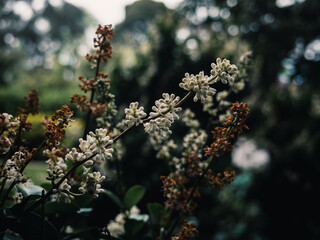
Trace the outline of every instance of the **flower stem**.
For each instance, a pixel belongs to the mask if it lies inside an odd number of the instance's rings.
[[[52,194],[54,190],[54,189],[58,189],[59,187],[63,182],[75,169],[83,164],[98,154],[96,153],[79,162],[76,162],[68,171],[57,183],[53,185],[49,191],[44,195],[43,199],[45,200],[49,198]],[[27,209],[26,208],[26,212],[27,212],[31,211],[37,207],[41,204],[42,199],[40,199],[32,205]]]
[[[86,121],[83,135],[83,139],[87,138],[86,137],[87,131],[88,133],[89,124],[92,112],[91,108],[89,108],[89,109],[86,116]],[[101,60],[101,55],[99,54],[97,61],[95,76],[96,79],[99,73],[100,64]],[[90,101],[90,105],[91,105],[94,99],[95,90],[93,86],[92,88],[91,91]]]

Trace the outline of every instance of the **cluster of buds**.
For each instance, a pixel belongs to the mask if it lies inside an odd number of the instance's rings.
[[[196,189],[185,187],[189,181],[187,177],[177,174],[173,174],[171,177],[161,176],[161,179],[163,183],[163,195],[167,199],[165,203],[166,208],[172,210],[176,211],[180,216],[185,215],[192,215],[197,205],[195,201],[191,201],[190,195],[192,195],[192,199],[200,198],[200,194],[197,187]]]
[[[2,113],[4,114],[0,114],[0,155],[3,155],[7,153],[10,149],[13,143],[13,138],[15,135],[16,134],[14,130],[13,130],[18,124],[18,122],[16,121],[12,121],[10,120],[14,117],[13,116],[7,113]],[[5,135],[4,133],[6,132],[7,134]]]
[[[15,183],[16,182],[23,182],[23,183],[27,181],[27,178],[22,174],[22,170],[24,167],[28,159],[31,157],[32,153],[30,153],[26,150],[22,150],[24,151],[19,151],[14,153],[12,157],[6,161],[6,163],[5,167],[7,170],[7,178],[9,179],[13,179]]]
[[[232,114],[232,116],[229,116],[222,127],[216,127],[212,133],[214,140],[210,147],[205,148],[205,152],[206,156],[219,156],[226,152],[232,151],[233,146],[232,141],[236,135],[241,133],[249,128],[244,123],[247,117],[249,110],[246,103],[233,103],[229,110]]]
[[[113,148],[108,148],[113,142],[108,134],[108,129],[104,129],[100,128],[95,130],[95,133],[91,132],[88,133],[86,140],[81,139],[80,137],[79,142],[80,142],[79,147],[86,157],[91,157],[89,156],[95,155],[92,159],[94,162],[99,163],[106,160],[112,158]]]
[[[140,213],[140,209],[136,206],[134,206],[129,210],[131,211],[125,211],[124,213],[120,213],[116,216],[114,220],[112,220],[108,223],[107,228],[110,233],[113,237],[119,237],[125,233],[125,222],[127,217],[129,218],[132,216],[137,215]]]
[[[129,108],[127,108],[125,109],[126,119],[126,124],[130,127],[135,125],[136,126],[137,126],[142,123],[143,123],[143,119],[148,115],[144,112],[144,108],[142,106],[138,108],[138,102],[132,102],[131,104],[130,102]]]
[[[62,109],[56,111],[56,113],[52,115],[52,120],[48,122],[46,126],[46,130],[45,135],[47,139],[47,144],[49,148],[50,149],[55,147],[59,145],[63,138],[65,134],[65,132],[64,128],[68,126],[68,124],[72,121],[71,119],[71,115],[72,117],[73,113],[68,106],[63,106]]]
[[[86,181],[81,183],[81,186],[78,190],[83,193],[87,193],[95,198],[97,198],[99,193],[103,192],[104,191],[101,187],[100,183],[105,179],[105,176],[101,176],[100,172],[92,172],[94,173],[89,173],[86,178]]]
[[[38,92],[35,88],[28,93],[28,95],[24,96],[25,99],[27,103],[26,104],[24,108],[20,108],[18,109],[18,113],[23,114],[30,114],[34,115],[39,113],[39,103]]]
[[[176,235],[171,239],[176,240],[188,240],[193,239],[193,238],[198,236],[199,235],[199,231],[196,229],[196,225],[193,223],[190,224],[188,220],[186,218],[184,221],[183,227],[181,229],[179,234]]]
[[[216,81],[222,80],[220,81],[224,84],[226,84],[229,82],[233,83],[237,74],[238,70],[237,66],[233,64],[231,64],[229,60],[225,59],[221,60],[222,59],[218,58],[216,59],[216,63],[212,63],[211,65],[212,71],[211,69],[211,74]]]
[[[74,198],[74,197],[70,191],[71,190],[71,186],[68,183],[67,179],[66,178],[58,188],[53,190],[53,191],[55,194],[55,196],[54,196],[57,200],[57,202],[60,202],[71,203],[71,202]]]
[[[182,83],[179,84],[180,87],[186,90],[195,92],[195,95],[193,99],[196,102],[200,99],[203,103],[208,96],[213,96],[217,90],[209,86],[209,81],[212,79],[206,75],[205,76],[203,71],[202,70],[199,74],[195,75],[187,73],[185,74],[185,78],[182,79]]]
[[[181,107],[177,107],[180,98],[178,95],[177,97],[173,94],[169,95],[168,93],[163,93],[162,95],[163,99],[160,99],[155,102],[155,106],[152,107],[153,112],[150,113],[150,118],[152,119],[148,122],[144,123],[145,132],[152,134],[156,134],[160,139],[164,139],[167,135],[172,133],[170,129],[170,127],[174,121],[179,119],[177,112],[181,111],[182,109]]]
[[[96,62],[101,60],[105,62],[107,62],[109,58],[111,58],[112,53],[112,49],[111,45],[109,41],[113,38],[114,32],[112,26],[113,25],[104,25],[106,26],[99,25],[96,31],[97,38],[94,38],[94,47],[97,48],[95,54],[96,55],[93,55],[87,54],[86,59],[90,62]]]
[[[53,181],[57,179],[59,179],[63,177],[65,172],[67,168],[67,166],[64,160],[64,153],[60,150],[56,148],[52,148],[51,150],[47,149],[43,151],[44,156],[49,159],[46,162],[48,166],[47,169],[48,176],[47,179]]]
[[[216,176],[212,175],[212,171],[210,170],[208,170],[208,171],[204,177],[206,182],[212,186],[214,188],[222,189],[225,184],[227,183],[229,184],[233,182],[235,174],[236,174],[234,170],[230,171],[224,171],[223,174],[219,173]]]

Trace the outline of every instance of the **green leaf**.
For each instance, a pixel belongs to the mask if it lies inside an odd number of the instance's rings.
[[[124,203],[125,207],[129,210],[141,200],[145,194],[146,191],[144,187],[140,185],[136,185],[132,187],[126,192],[126,193],[124,197]]]
[[[125,229],[126,235],[128,239],[133,239],[134,235],[135,237],[143,227],[144,226],[144,222],[142,221],[137,221],[132,219],[128,219],[125,223]]]
[[[46,190],[45,189],[39,186],[35,185],[27,185],[29,186],[18,185],[17,187],[20,192],[22,193],[23,197],[26,197],[30,195],[40,195],[42,194],[42,190]]]
[[[119,206],[119,208],[122,208],[123,206],[122,202],[119,197],[112,192],[108,190],[104,189],[104,192],[103,193],[109,197],[113,202]]]
[[[163,206],[159,203],[149,203],[148,202],[147,207],[152,223],[155,224],[160,224],[163,216],[165,214],[165,210]]]

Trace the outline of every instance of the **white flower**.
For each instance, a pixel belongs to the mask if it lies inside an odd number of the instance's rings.
[[[232,163],[236,166],[242,169],[252,169],[261,170],[268,164],[270,160],[270,156],[268,152],[264,149],[259,148],[256,143],[255,141],[241,137],[238,140],[232,153]]]
[[[229,94],[228,91],[224,90],[225,91],[218,92],[216,97],[217,101],[219,101],[223,100],[227,98]]]
[[[238,69],[236,65],[232,64],[230,64],[230,61],[224,58],[222,62],[220,58],[216,58],[216,63],[212,63],[211,66],[212,69],[211,72],[212,77],[217,81],[221,80],[222,83],[227,84],[229,81],[229,83],[233,83],[236,75],[238,73]]]
[[[198,120],[194,119],[195,118],[195,114],[189,109],[186,109],[184,112],[182,120],[186,125],[187,126],[191,128],[199,128],[200,124]]]
[[[125,223],[126,215],[130,218],[130,216],[132,217],[135,215],[139,215],[140,211],[136,206],[133,206],[130,211],[126,211],[126,213],[119,213],[115,218],[115,220],[111,220],[108,225],[107,228],[110,232],[113,237],[120,237],[121,235],[125,233],[125,231],[124,227]]]
[[[79,162],[85,159],[86,156],[84,154],[77,151],[76,148],[72,148],[70,152],[67,155],[66,153],[65,159],[67,160],[71,160],[73,162]]]
[[[183,155],[191,153],[191,152],[201,157],[202,148],[206,142],[207,138],[207,135],[205,131],[201,130],[196,130],[198,131],[193,131],[185,136],[183,140],[183,146],[185,150]]]
[[[205,76],[203,71],[200,72],[200,73],[195,76],[194,75],[190,75],[187,73],[185,74],[185,78],[182,79],[182,83],[179,84],[180,87],[186,90],[195,92],[196,94],[193,100],[196,102],[200,99],[202,103],[209,96],[213,96],[217,90],[209,86],[209,81],[211,78],[206,75]]]
[[[87,135],[87,139],[85,140],[84,141],[81,137],[79,140],[80,144],[79,143],[79,147],[84,154],[88,157],[94,154],[96,154],[96,156],[92,159],[98,164],[100,160],[105,161],[103,160],[109,159],[112,157],[113,149],[111,148],[106,148],[106,146],[110,146],[113,142],[108,135],[108,130],[106,129],[101,128],[95,130],[95,133],[91,132]]]
[[[68,183],[67,179],[65,179],[59,187],[58,189],[54,189],[53,192],[56,193],[55,197],[57,200],[57,202],[62,202],[60,201],[67,203],[71,203],[71,199],[72,201],[74,198],[72,195],[70,191],[71,187]]]
[[[13,141],[9,138],[4,136],[1,136],[0,139],[0,155],[4,155],[5,154],[9,151],[11,146],[12,146]]]
[[[7,113],[4,113],[0,114],[0,129],[5,130],[6,130],[12,127],[12,123],[10,121],[13,116]]]
[[[19,192],[16,193],[12,196],[11,197],[13,201],[17,203],[21,203],[21,202],[23,198],[22,192],[21,194],[20,192],[18,193]]]
[[[58,157],[55,153],[59,150],[55,148],[51,149],[53,150],[46,149],[48,150],[44,150],[44,155],[45,155],[50,158],[45,162],[48,164],[47,172],[48,174],[48,179],[55,179],[62,178],[64,175],[65,171],[67,168],[67,166],[64,159],[60,157]]]
[[[138,125],[144,121],[141,120],[147,116],[148,115],[144,112],[144,108],[143,107],[139,107],[138,109],[138,102],[132,102],[131,104],[130,102],[129,108],[127,108],[125,109],[126,119],[126,124],[130,127],[134,125],[138,126]]]
[[[176,107],[176,106],[180,99],[180,97],[175,97],[174,93],[170,95],[167,93],[163,93],[163,99],[160,99],[155,102],[155,106],[152,107],[153,112],[150,113],[150,117],[154,117],[156,119],[152,119],[148,122],[144,123],[145,131],[148,133],[153,134],[157,134],[162,139],[166,137],[167,135],[172,133],[169,128],[174,121],[180,118],[176,112],[182,111],[181,107]]]
[[[100,183],[105,179],[105,176],[101,176],[100,172],[92,172],[94,173],[89,173],[87,176],[86,181],[81,183],[81,187],[79,187],[79,191],[83,193],[87,193],[91,195],[95,198],[99,197],[98,196],[98,193],[103,192],[103,188],[102,190]]]
[[[19,152],[15,152],[13,156],[9,159],[6,161],[6,169],[8,170],[7,177],[10,179],[14,179],[15,182],[21,182],[25,180],[26,178],[22,175],[20,171],[23,166],[24,166],[26,159],[26,155],[24,152],[18,151]]]

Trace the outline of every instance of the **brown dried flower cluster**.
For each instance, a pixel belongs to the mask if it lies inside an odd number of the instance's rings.
[[[105,110],[105,104],[101,104],[96,101],[94,101],[90,102],[86,95],[83,95],[75,94],[71,97],[70,101],[71,103],[75,103],[76,104],[76,108],[81,110],[83,112],[87,112],[91,109],[92,116],[97,117],[101,116],[104,114]],[[98,77],[87,79],[80,76],[79,78],[80,82],[81,80],[80,87],[86,94],[88,91],[92,91],[96,90],[95,87],[97,80],[108,82],[110,82],[110,79],[108,79],[108,75],[103,73],[104,72],[99,72],[97,76]]]
[[[233,182],[235,174],[236,174],[234,170],[230,171],[224,171],[223,175],[220,173],[219,172],[216,176],[212,175],[212,171],[209,169],[207,173],[204,177],[206,181],[206,183],[210,184],[212,187],[212,188],[216,189],[214,188],[222,189],[225,184],[227,183],[229,184]]]
[[[178,240],[190,240],[198,236],[199,232],[198,231],[195,227],[197,227],[192,222],[190,225],[187,219],[185,221],[184,219],[184,224],[180,231],[180,233],[176,235],[173,239]]]
[[[196,202],[190,200],[191,193],[193,199],[200,198],[200,194],[197,187],[194,191],[192,187],[188,188],[186,186],[189,181],[187,177],[175,174],[171,177],[160,176],[163,183],[163,187],[164,195],[167,199],[165,203],[166,208],[176,211],[180,216],[187,215],[192,215],[192,214],[197,206]]]
[[[247,117],[249,110],[246,103],[233,103],[230,109],[232,116],[229,116],[222,127],[216,127],[212,133],[213,135],[213,142],[210,147],[205,148],[205,156],[213,156],[217,157],[223,154],[232,150],[233,148],[233,140],[237,134],[238,135],[249,128],[245,125],[245,121]]]
[[[30,114],[34,115],[39,113],[39,105],[38,90],[34,89],[30,91],[29,91],[28,95],[24,96],[25,99],[27,103],[26,104],[24,108],[19,108],[18,110],[18,114],[26,114],[26,115]]]
[[[76,104],[76,108],[81,110],[82,112],[86,112],[90,109],[89,106],[89,102],[87,100],[87,96],[85,95],[73,94],[75,95],[71,96],[70,102]]]
[[[95,53],[94,55],[88,54],[86,55],[86,59],[90,62],[96,62],[101,60],[102,61],[106,62],[111,58],[112,52],[112,47],[109,41],[113,38],[114,32],[112,26],[113,25],[104,25],[106,26],[99,25],[96,31],[97,36],[94,40],[94,47],[97,48]]]
[[[52,115],[52,120],[47,124],[46,129],[45,135],[47,139],[47,144],[49,149],[51,149],[59,145],[63,138],[65,134],[65,130],[63,129],[72,121],[71,119],[71,115],[72,117],[73,113],[68,106],[63,106],[62,109],[55,111],[57,112]]]

